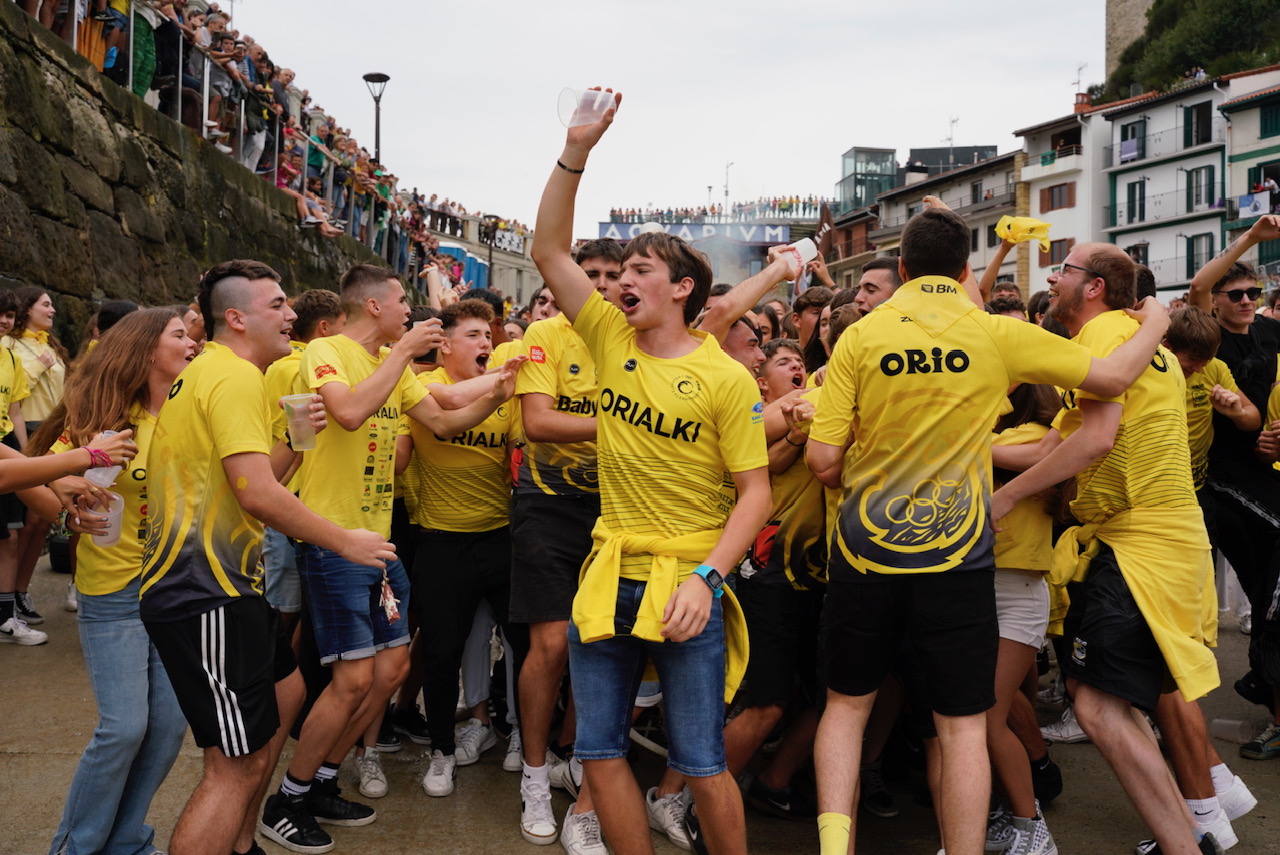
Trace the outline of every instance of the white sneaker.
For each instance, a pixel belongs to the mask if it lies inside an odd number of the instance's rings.
[[[497,737],[492,726],[473,717],[457,731],[455,738],[455,754],[457,766],[466,766],[476,763],[481,755],[496,744]]]
[[[1005,807],[1001,805],[989,813],[984,849],[985,852],[1003,852],[1010,848],[1015,840],[1016,834],[1012,825],[1012,816]]]
[[[599,821],[595,810],[577,814],[573,813],[576,802],[569,809],[564,820],[560,837],[560,842],[567,855],[607,855],[608,851],[603,842]]]
[[[231,154],[233,150],[232,148],[223,144],[219,143],[214,143],[214,147],[220,152],[224,154]]]
[[[1195,817],[1197,831],[1201,833],[1210,833],[1224,852],[1238,844],[1238,837],[1232,827],[1231,822],[1224,810],[1218,810],[1213,816],[1208,823],[1200,823],[1199,817]]]
[[[66,598],[64,604],[64,609],[69,612],[78,612],[78,600],[77,593],[73,582],[68,582]]]
[[[549,760],[551,767],[549,774],[550,782],[552,787],[565,790],[572,798],[576,799],[580,790],[583,777],[583,768],[580,760],[574,755],[568,760],[562,760],[552,753],[548,752]]]
[[[1239,776],[1234,776],[1233,782],[1229,788],[1222,792],[1216,794],[1223,811],[1229,820],[1233,821],[1249,813],[1257,804],[1257,799]]]
[[[1037,807],[1037,817],[1029,818],[1010,817],[1010,824],[1014,831],[1014,840],[1006,855],[1057,855],[1058,849]]]
[[[687,805],[682,792],[659,797],[656,796],[657,788],[653,787],[647,791],[645,799],[649,823],[650,827],[665,834],[673,845],[688,851],[692,849],[684,822],[684,817]]]
[[[0,625],[0,643],[13,643],[23,646],[33,646],[46,643],[48,639],[47,633],[30,628],[26,622],[16,617],[12,617]]]
[[[422,785],[427,795],[434,797],[444,797],[453,793],[456,764],[455,755],[445,755],[439,750],[434,750],[431,755],[430,765],[422,780]]]
[[[521,772],[523,767],[522,745],[519,727],[512,728],[502,766],[505,772]]]
[[[520,790],[522,806],[520,826],[522,837],[527,841],[536,845],[548,845],[554,843],[557,838],[556,820],[552,809],[550,788],[547,782],[522,775]]]
[[[364,796],[370,798],[382,798],[388,793],[388,783],[380,761],[380,752],[375,749],[366,749],[364,755],[355,757],[355,763],[359,778],[358,790]]]
[[[1077,722],[1073,707],[1067,706],[1058,722],[1040,728],[1043,737],[1047,742],[1070,744],[1090,741],[1088,737]]]

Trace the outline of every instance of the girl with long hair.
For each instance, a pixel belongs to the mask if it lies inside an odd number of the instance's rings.
[[[186,724],[168,677],[140,619],[139,594],[147,498],[147,456],[158,413],[175,380],[194,355],[195,347],[177,310],[156,307],[130,313],[105,333],[68,381],[62,404],[53,410],[31,439],[31,453],[61,452],[77,448],[102,430],[134,430],[138,455],[118,475],[112,490],[124,499],[119,539],[110,546],[83,535],[76,546],[79,629],[85,662],[99,710],[99,721],[79,762],[50,852],[145,852],[153,850],[154,830],[144,823],[151,800],[168,773],[180,749]],[[105,517],[81,514],[81,530],[87,534],[105,529]]]
[[[56,311],[48,292],[36,286],[24,286],[15,290],[16,312],[13,329],[2,343],[12,351],[24,367],[29,395],[21,404],[28,438],[60,401],[62,396],[68,360],[67,352],[51,332]],[[16,607],[18,616],[28,624],[37,625],[45,621],[31,602],[27,592],[32,575],[50,527],[48,523],[29,511],[24,526],[19,530],[16,547]]]

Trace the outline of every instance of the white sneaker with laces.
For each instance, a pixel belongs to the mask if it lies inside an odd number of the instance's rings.
[[[48,639],[47,633],[32,628],[24,621],[16,617],[12,617],[0,625],[0,643],[13,643],[22,646],[34,646],[46,643]]]
[[[358,790],[364,796],[370,798],[382,798],[388,793],[388,783],[380,762],[380,752],[375,749],[366,749],[364,755],[355,757],[355,763],[359,778]]]
[[[64,604],[64,609],[69,612],[78,612],[78,601],[77,592],[74,586],[74,581],[68,582],[66,598]]]
[[[1010,817],[1010,824],[1014,831],[1014,840],[1006,855],[1057,855],[1058,850],[1043,818],[1037,809],[1037,817],[1031,818]]]
[[[989,813],[987,830],[984,848],[984,852],[1004,852],[1013,844],[1016,835],[1012,825],[1012,818],[1006,807],[1000,806]]]
[[[473,717],[456,732],[455,739],[455,754],[457,766],[466,766],[476,763],[481,755],[496,744],[497,737],[492,726]]]
[[[673,845],[688,851],[693,851],[684,822],[684,816],[687,805],[682,792],[659,797],[657,793],[657,787],[652,787],[647,791],[645,799],[649,823],[650,827],[665,834]]]
[[[521,772],[523,767],[522,742],[519,727],[512,728],[502,766],[505,772]]]
[[[427,795],[434,797],[444,797],[453,793],[456,764],[455,755],[445,755],[439,750],[434,750],[431,755],[430,765],[422,780],[422,785]]]
[[[1232,785],[1226,790],[1217,794],[1220,806],[1229,820],[1233,821],[1249,813],[1258,803],[1257,799],[1239,776],[1235,776]]]
[[[560,842],[567,855],[607,855],[608,850],[604,845],[599,821],[595,810],[577,814],[573,813],[576,802],[569,809],[564,820],[560,837]]]
[[[522,775],[520,790],[522,806],[520,825],[522,837],[527,841],[536,845],[549,845],[557,840],[557,829],[555,817],[552,809],[550,788],[545,778],[541,780]]]
[[[1069,744],[1085,742],[1090,740],[1077,721],[1073,707],[1068,706],[1064,711],[1059,721],[1041,728],[1042,737],[1048,742]]]

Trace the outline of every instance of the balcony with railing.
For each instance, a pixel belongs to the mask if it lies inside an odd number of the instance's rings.
[[[1224,196],[1222,184],[1197,190],[1186,188],[1119,202],[1114,206],[1103,206],[1104,228],[1115,229],[1147,224],[1200,213],[1226,213],[1227,201]]]
[[[1080,144],[1061,146],[1056,149],[1029,156],[1021,174],[1023,180],[1030,181],[1083,169],[1085,164],[1084,149]]]
[[[1217,117],[1208,122],[1190,126],[1178,126],[1144,136],[1124,140],[1104,148],[1104,168],[1118,167],[1141,163],[1213,143],[1225,142],[1226,124],[1222,118]]]

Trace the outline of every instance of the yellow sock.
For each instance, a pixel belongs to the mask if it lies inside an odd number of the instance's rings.
[[[851,820],[849,816],[832,812],[827,812],[818,815],[818,826],[820,845],[820,855],[847,855],[850,838]]]

